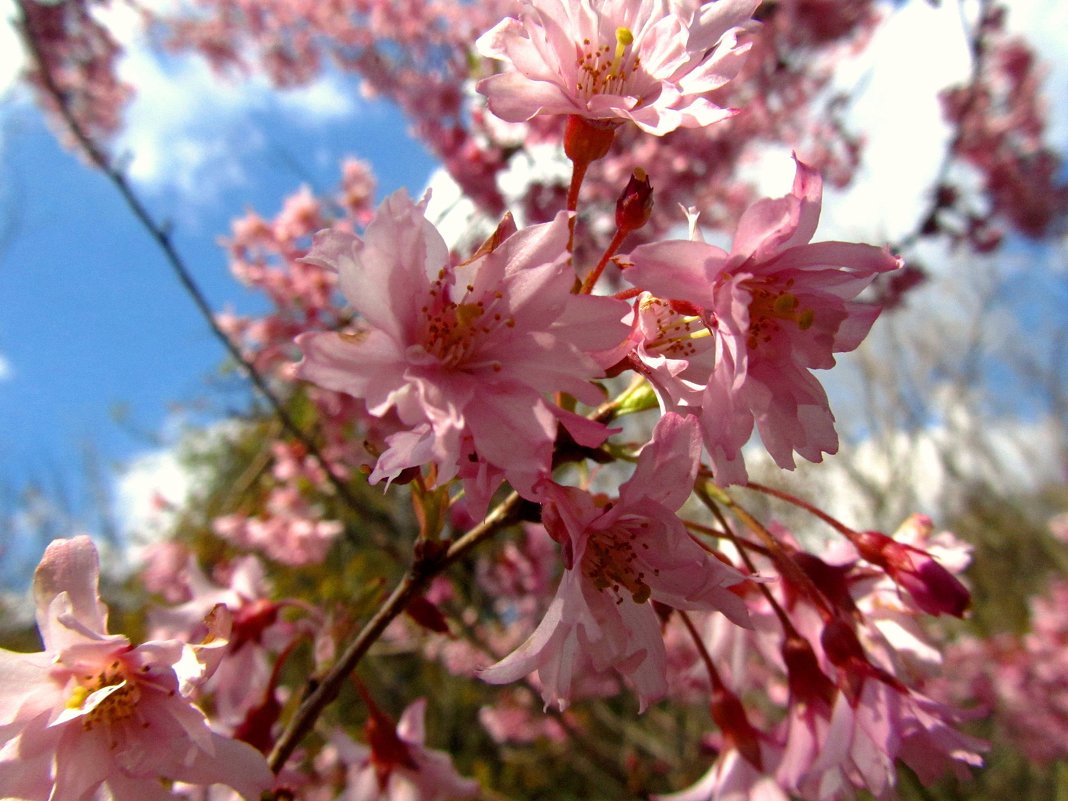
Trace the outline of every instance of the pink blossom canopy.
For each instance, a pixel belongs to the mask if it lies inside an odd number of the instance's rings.
[[[520,19],[506,18],[475,43],[481,55],[507,62],[512,68],[479,81],[478,91],[487,96],[490,110],[505,121],[520,122],[539,114],[573,114],[595,119],[633,122],[647,132],[661,136],[680,127],[703,127],[733,115],[734,111],[718,107],[703,95],[726,84],[738,71],[750,45],[739,38],[758,4],[757,0],[722,0],[700,4],[665,0],[617,0],[565,2],[561,0],[524,0]]]

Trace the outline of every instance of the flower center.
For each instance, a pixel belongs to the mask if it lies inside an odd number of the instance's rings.
[[[697,341],[711,337],[714,333],[699,314],[683,314],[672,308],[671,304],[659,298],[650,298],[642,302],[641,313],[651,316],[656,328],[655,335],[647,339],[645,346],[647,351],[657,350],[667,357],[683,359],[693,357],[697,352]]]
[[[774,278],[759,284],[753,282],[749,282],[752,298],[749,307],[749,326],[747,344],[751,350],[761,344],[770,342],[773,336],[782,329],[782,322],[793,322],[802,332],[811,327],[814,321],[814,310],[801,307],[798,297],[789,291],[794,283],[792,279],[788,279],[782,288]]]
[[[137,683],[129,680],[125,665],[116,659],[97,675],[80,676],[80,682],[74,689],[66,704],[68,708],[75,709],[80,708],[92,693],[110,687],[115,688],[90,711],[83,717],[83,728],[88,731],[100,724],[107,725],[128,719],[136,713],[141,696],[141,690]]]
[[[583,40],[582,49],[575,62],[579,72],[576,84],[576,91],[588,97],[597,94],[622,94],[628,78],[638,70],[641,64],[640,56],[634,54],[631,47],[634,40],[633,34],[628,28],[618,27],[615,33],[616,40],[614,52],[610,44],[603,44],[595,47],[589,38]]]
[[[649,549],[649,544],[643,539],[639,540],[639,532],[633,528],[645,528],[648,524],[643,521],[622,521],[608,530],[595,532],[588,541],[582,560],[581,569],[599,591],[609,590],[615,595],[617,604],[622,603],[624,590],[630,595],[634,603],[642,604],[651,597],[651,589],[646,580],[646,566],[642,557],[642,552]],[[656,575],[660,572],[654,567],[650,573]]]
[[[500,327],[511,328],[515,327],[515,319],[496,306],[503,296],[500,290],[478,299],[472,299],[473,286],[467,285],[467,294],[459,304],[449,298],[445,281],[448,274],[443,270],[438,279],[432,287],[430,301],[421,308],[425,321],[422,343],[426,352],[434,356],[444,367],[474,369],[480,367],[489,367],[496,372],[502,369],[500,362],[496,360],[477,361],[477,352],[481,343]]]

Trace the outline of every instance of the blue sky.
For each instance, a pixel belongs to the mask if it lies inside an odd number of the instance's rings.
[[[224,355],[152,243],[106,180],[59,146],[34,106],[4,83],[17,67],[17,51],[0,23],[0,516],[11,512],[19,491],[33,482],[65,495],[76,511],[86,511],[90,497],[84,466],[85,446],[92,446],[106,471],[156,447],[185,409],[196,409],[205,398],[216,409],[243,403],[242,395],[221,395],[206,384]],[[405,121],[393,107],[363,100],[353,80],[331,74],[303,91],[278,94],[261,81],[232,86],[217,80],[199,60],[164,60],[134,47],[121,68],[140,87],[118,150],[131,154],[129,173],[157,217],[173,220],[176,242],[215,309],[253,309],[257,301],[232,279],[216,239],[228,233],[231,219],[251,207],[269,217],[302,182],[321,192],[336,186],[340,158],[350,154],[372,161],[382,196],[401,186],[419,193],[435,166],[421,145],[404,135]],[[909,213],[936,167],[944,135],[933,90],[960,77],[968,66],[952,2],[939,9],[914,1],[894,19],[894,33],[872,50],[887,68],[857,72],[870,91],[855,109],[858,124],[873,132],[870,157],[852,194],[829,198],[820,238],[883,240],[912,225]],[[1046,57],[1068,55],[1068,5],[1053,0],[1015,0],[1010,17],[1036,37]],[[1049,80],[1054,140],[1068,146],[1068,71],[1058,62]],[[784,192],[793,169],[788,153],[778,153],[758,165],[769,195]],[[10,0],[0,0],[0,19],[6,18]],[[1042,257],[1063,263],[1063,255],[1046,253]],[[125,423],[117,423],[114,412],[125,409]],[[903,41],[912,56],[901,59]]]
[[[41,485],[79,513],[92,507],[85,471],[86,448],[92,449],[106,472],[156,444],[167,428],[208,401],[213,409],[242,406],[242,394],[219,395],[204,380],[216,371],[225,356],[157,249],[104,177],[61,148],[35,107],[13,92],[0,109],[0,381],[0,515],[10,512],[26,485]],[[231,220],[249,207],[271,217],[285,196],[304,184],[324,193],[337,185],[340,160],[349,154],[373,160],[381,196],[403,185],[418,193],[435,165],[422,146],[406,135],[404,120],[391,105],[358,100],[356,85],[335,77],[326,85],[290,97],[250,91],[250,102],[229,100],[205,86],[212,79],[202,67],[170,64],[149,79],[160,81],[168,70],[176,77],[172,92],[199,92],[207,113],[169,120],[160,110],[176,98],[158,95],[138,103],[131,113],[131,131],[120,145],[133,155],[129,173],[157,218],[173,221],[175,241],[214,308],[259,309],[258,299],[233,280],[217,238],[229,234]]]

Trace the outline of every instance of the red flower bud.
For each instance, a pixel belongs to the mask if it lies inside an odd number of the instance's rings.
[[[653,206],[653,190],[647,175],[643,169],[636,168],[618,200],[616,208],[616,225],[619,230],[628,232],[639,229],[645,225],[650,218]]]
[[[783,643],[781,653],[787,670],[788,684],[793,702],[808,703],[819,702],[829,710],[833,703],[835,692],[834,683],[821,669],[814,651],[806,639],[796,634],[788,636]]]
[[[962,618],[970,603],[970,594],[967,588],[926,551],[898,542],[880,532],[866,531],[853,538],[853,543],[865,560],[883,569],[898,585],[906,590],[920,609],[932,615],[948,614]]]
[[[758,770],[763,770],[759,738],[759,733],[749,721],[742,703],[736,695],[721,685],[713,690],[710,703],[711,716],[723,734],[725,741],[733,747]]]
[[[405,608],[406,614],[419,625],[431,631],[438,633],[449,633],[448,623],[438,607],[423,596],[419,595],[413,597]]]

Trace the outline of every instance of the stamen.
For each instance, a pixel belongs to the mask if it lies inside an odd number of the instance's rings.
[[[616,76],[620,76],[620,69],[628,47],[633,43],[634,39],[632,32],[627,27],[620,27],[616,29],[616,47],[614,59],[610,68],[611,75]]]

